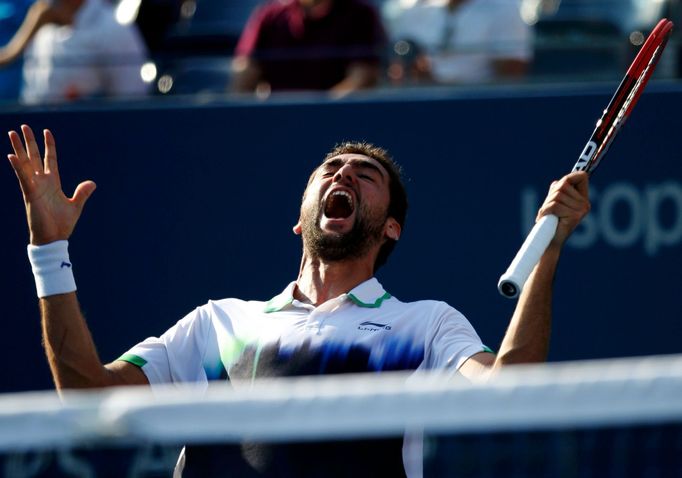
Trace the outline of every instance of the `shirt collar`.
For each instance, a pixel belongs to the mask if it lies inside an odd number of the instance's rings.
[[[377,308],[381,306],[384,300],[388,299],[392,296],[387,292],[384,289],[377,279],[374,277],[358,285],[347,294],[348,298],[354,302],[357,306],[369,308]]]
[[[289,284],[284,290],[284,291],[274,297],[267,302],[264,311],[267,313],[275,312],[280,310],[290,305],[293,301],[293,294],[296,283],[295,281]]]
[[[344,295],[356,305],[360,307],[371,308],[378,308],[382,305],[383,301],[392,297],[384,289],[376,278],[371,278],[360,284]],[[293,293],[297,283],[293,281],[282,292],[267,302],[264,311],[268,313],[279,311],[292,304],[293,300]]]

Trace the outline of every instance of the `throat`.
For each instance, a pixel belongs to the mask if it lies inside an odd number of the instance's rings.
[[[327,262],[304,255],[293,297],[302,302],[318,306],[343,294],[347,293],[363,282],[373,277],[373,262],[369,261],[355,260]]]

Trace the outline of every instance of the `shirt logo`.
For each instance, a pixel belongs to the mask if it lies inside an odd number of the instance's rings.
[[[391,330],[392,328],[390,325],[373,322],[369,321],[365,321],[359,325],[357,329],[360,330],[373,331],[377,331],[382,329],[387,330]]]

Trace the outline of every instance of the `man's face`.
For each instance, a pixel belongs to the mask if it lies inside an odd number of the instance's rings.
[[[343,154],[327,160],[316,170],[306,190],[301,208],[300,231],[303,236],[304,245],[308,253],[323,260],[333,261],[362,257],[375,246],[382,244],[386,236],[396,239],[400,229],[395,220],[387,218],[387,211],[390,200],[389,183],[390,179],[384,167],[376,160],[360,154]]]

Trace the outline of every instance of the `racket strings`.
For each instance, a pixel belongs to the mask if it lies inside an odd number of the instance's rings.
[[[592,158],[582,169],[591,174],[594,171],[609,148],[615,138],[616,134],[625,122],[634,103],[636,102],[642,91],[642,87],[647,83],[649,77],[653,71],[666,44],[667,37],[658,45],[650,56],[646,65],[631,88],[608,129],[601,144]]]

